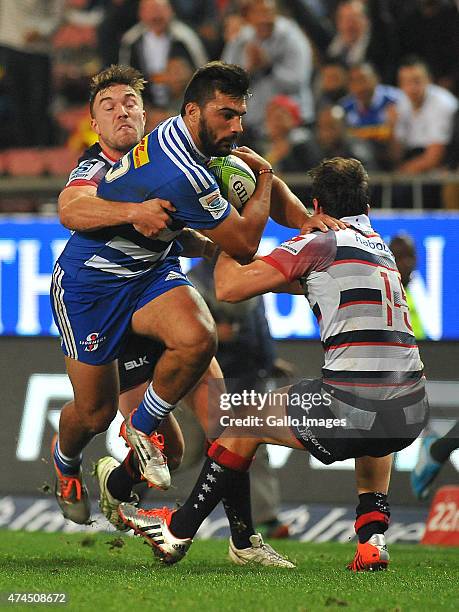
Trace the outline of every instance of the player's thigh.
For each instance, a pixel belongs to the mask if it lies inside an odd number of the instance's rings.
[[[81,362],[65,356],[65,360],[67,371],[69,377],[73,388],[75,405],[80,408],[89,411],[97,410],[103,407],[107,408],[111,408],[115,411],[118,405],[119,387],[118,369],[116,360],[102,365],[92,365]]]
[[[215,324],[206,303],[194,287],[187,285],[181,285],[173,288],[149,301],[135,312],[131,320],[132,331],[137,334],[157,339],[164,343],[168,349],[178,346],[193,346],[197,343],[212,339],[211,345],[215,336]]]

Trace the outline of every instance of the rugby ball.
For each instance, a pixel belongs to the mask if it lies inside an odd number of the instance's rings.
[[[241,210],[252,195],[256,187],[256,178],[250,167],[242,160],[234,155],[229,155],[224,157],[218,157],[212,158],[208,164],[209,169],[215,176],[221,192],[222,196],[234,206],[237,210]]]

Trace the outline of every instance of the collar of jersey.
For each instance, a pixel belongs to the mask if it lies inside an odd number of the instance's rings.
[[[188,147],[196,158],[202,163],[208,162],[210,158],[204,155],[196,146],[186,125],[181,115],[177,115],[176,125],[179,131],[180,135],[182,135],[184,140]]]
[[[364,214],[360,214],[362,215],[356,215],[341,217],[341,220],[348,223],[352,225],[357,225],[361,226],[365,228],[371,228],[371,225],[370,220],[368,216]]]

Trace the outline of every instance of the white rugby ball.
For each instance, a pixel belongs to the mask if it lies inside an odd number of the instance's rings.
[[[236,156],[231,154],[224,157],[218,157],[212,158],[208,164],[208,167],[215,176],[223,197],[238,210],[242,209],[253,193],[256,187],[256,178],[252,170],[245,162]]]

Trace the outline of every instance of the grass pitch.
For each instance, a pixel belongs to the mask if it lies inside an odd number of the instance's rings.
[[[366,612],[390,612],[459,610],[459,555],[457,550],[403,545],[390,545],[392,562],[387,572],[352,574],[343,568],[354,554],[354,545],[334,543],[314,544],[285,541],[275,543],[275,547],[297,563],[296,570],[235,566],[226,559],[227,541],[196,541],[185,560],[172,567],[161,566],[155,561],[149,548],[140,539],[109,534],[73,534],[0,531],[0,579],[1,607],[19,610],[42,607],[47,604],[7,604],[6,592],[67,593],[69,602],[64,606],[56,604],[51,607],[71,611],[96,610],[100,612],[119,611],[215,611],[257,611],[307,612],[340,610]]]

